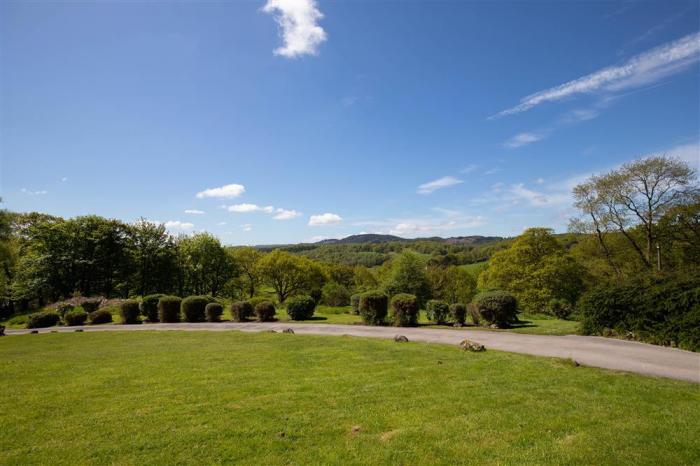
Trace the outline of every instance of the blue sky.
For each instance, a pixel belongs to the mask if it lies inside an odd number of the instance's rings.
[[[0,193],[7,208],[18,211],[40,211],[68,217],[92,213],[132,221],[140,217],[166,223],[172,232],[210,231],[227,244],[287,243],[366,232],[394,233],[403,236],[516,235],[529,226],[548,226],[565,232],[571,210],[570,188],[586,176],[649,153],[667,153],[699,166],[700,90],[700,13],[697,1],[631,2],[337,2],[302,0],[264,0],[257,2],[54,2],[3,2],[0,6]]]

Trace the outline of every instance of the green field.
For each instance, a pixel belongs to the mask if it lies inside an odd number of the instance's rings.
[[[251,334],[232,332],[165,332],[40,334],[0,338],[0,464],[215,464],[235,462],[246,464],[642,464],[700,464],[700,392],[694,384],[574,366],[567,361],[496,352],[466,353],[450,346],[345,337],[318,337],[278,334]]]

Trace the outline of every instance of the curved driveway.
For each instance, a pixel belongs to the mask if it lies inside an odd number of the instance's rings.
[[[490,349],[548,357],[570,358],[584,365],[689,381],[700,383],[700,353],[634,342],[599,337],[571,335],[563,336],[552,336],[483,331],[477,330],[380,327],[352,325],[297,323],[259,323],[255,322],[245,323],[224,322],[220,323],[192,323],[125,325],[108,325],[77,327],[59,327],[40,329],[40,334],[53,331],[70,332],[80,327],[86,331],[122,331],[175,330],[226,331],[235,330],[255,332],[291,328],[298,334],[339,335],[384,338],[392,338],[398,334],[404,335],[411,341],[458,345],[465,338],[481,343]],[[7,329],[6,335],[26,334],[31,331]]]

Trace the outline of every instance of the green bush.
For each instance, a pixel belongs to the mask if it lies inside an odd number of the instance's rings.
[[[383,324],[387,315],[388,298],[384,293],[376,291],[372,291],[361,294],[359,304],[359,313],[364,323],[368,325],[379,325]]]
[[[158,303],[160,299],[164,295],[160,294],[153,294],[151,295],[144,296],[140,305],[140,310],[144,317],[150,322],[158,322]]]
[[[61,302],[56,305],[56,311],[59,315],[63,317],[67,313],[74,310],[75,306],[71,303],[65,302]]]
[[[254,308],[252,304],[248,301],[238,301],[231,304],[231,313],[233,322],[243,322],[254,315]]]
[[[273,301],[269,298],[262,296],[257,296],[250,298],[246,301],[252,306],[253,310],[257,305],[258,304],[262,302],[271,302]]]
[[[183,299],[181,303],[181,308],[183,320],[186,322],[201,322],[205,321],[205,311],[206,305],[212,300],[206,296],[190,296]]]
[[[110,311],[106,309],[100,309],[89,313],[89,320],[91,325],[96,325],[101,324],[110,323],[114,320]]]
[[[572,311],[572,306],[566,300],[558,299],[552,299],[549,303],[546,313],[554,316],[560,319],[566,319],[571,315]]]
[[[64,314],[63,318],[65,325],[70,326],[78,326],[82,325],[86,322],[88,315],[85,311],[81,310],[71,310]]]
[[[416,326],[418,321],[419,307],[417,296],[411,294],[401,293],[392,297],[391,302],[391,320],[393,325],[403,327],[412,326]]]
[[[88,314],[97,310],[98,309],[100,305],[102,300],[98,298],[94,298],[96,299],[85,299],[81,304],[81,306]]]
[[[211,302],[206,305],[205,310],[205,315],[206,321],[211,322],[220,322],[223,311],[223,306],[219,303]]]
[[[311,296],[296,296],[287,300],[286,305],[286,309],[289,316],[292,320],[309,320],[313,315],[315,310],[316,304],[314,300]]]
[[[137,324],[141,323],[139,316],[140,316],[140,310],[138,301],[134,300],[124,300],[120,305],[120,315],[122,324]]]
[[[322,300],[326,305],[335,307],[346,306],[350,303],[350,292],[346,286],[333,282],[325,284],[322,290]]]
[[[466,318],[466,306],[461,303],[454,303],[449,306],[449,314],[451,322],[457,325],[464,325]]]
[[[58,324],[60,320],[60,316],[55,312],[47,311],[30,315],[27,322],[26,327],[31,329],[36,328],[43,328],[50,327],[54,326]]]
[[[576,308],[582,319],[582,333],[592,335],[603,335],[613,332],[651,343],[674,346],[693,351],[700,351],[700,275],[679,275],[645,279],[638,279],[620,283],[610,283],[591,289],[580,298]]]
[[[449,314],[449,307],[447,303],[443,301],[439,300],[429,300],[426,305],[426,313],[428,320],[432,321],[438,324],[444,324],[446,321]]]
[[[471,310],[473,316],[476,314],[478,323],[485,322],[489,324],[494,324],[499,327],[507,327],[512,323],[517,321],[517,299],[511,294],[504,291],[497,290],[495,291],[482,292],[475,296]]]
[[[158,306],[158,320],[162,323],[173,323],[180,322],[180,309],[182,300],[178,297],[174,296],[164,296],[159,299]]]
[[[266,322],[273,321],[276,314],[276,310],[274,304],[270,301],[263,301],[256,304],[254,310],[256,316],[258,321],[262,322]]]
[[[350,299],[350,301],[352,309],[352,313],[355,315],[359,315],[359,306],[361,295],[359,294],[353,294]]]

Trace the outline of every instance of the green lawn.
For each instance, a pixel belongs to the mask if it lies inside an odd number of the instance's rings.
[[[0,338],[0,464],[281,464],[655,464],[700,464],[700,389],[689,383],[574,366],[566,361],[498,352],[466,353],[450,346],[345,337],[319,337],[278,334],[251,334],[232,332],[167,332],[39,334]]]

